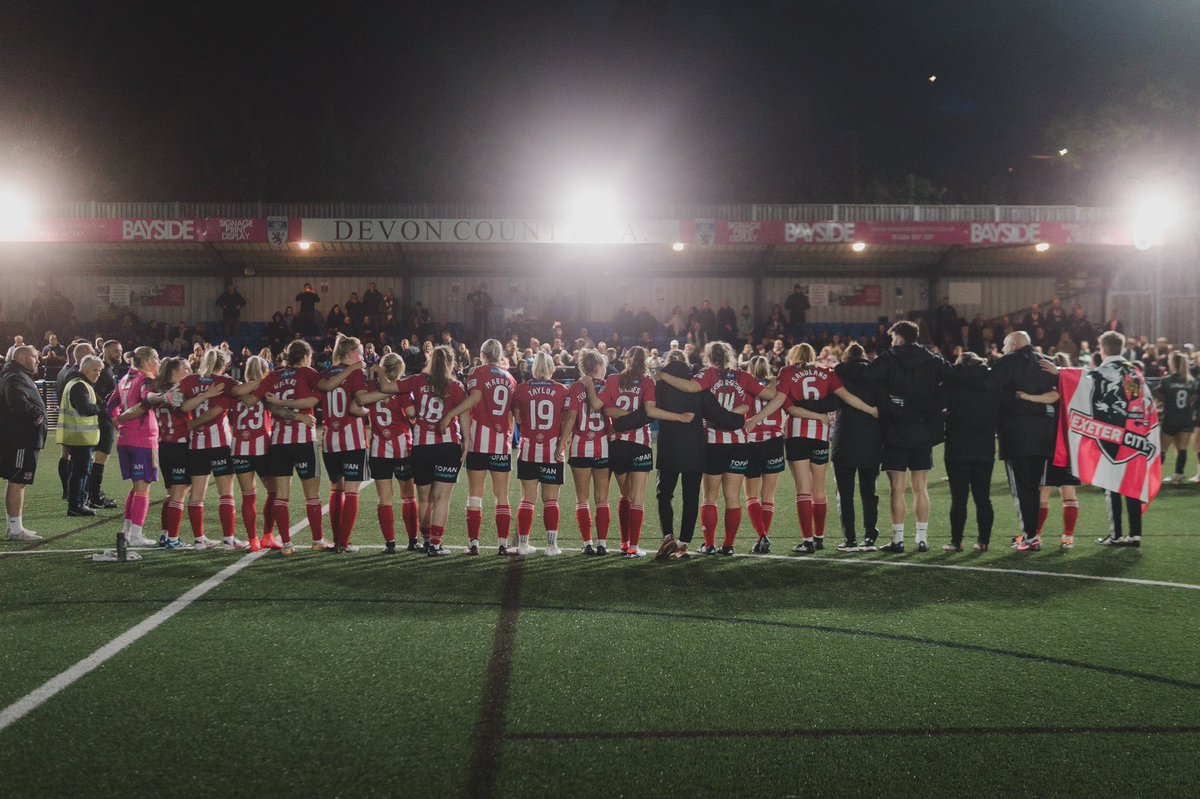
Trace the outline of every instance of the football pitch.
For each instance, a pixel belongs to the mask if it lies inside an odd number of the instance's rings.
[[[497,558],[488,497],[481,557],[381,554],[373,488],[365,487],[354,540],[365,548],[356,555],[198,552],[149,551],[139,564],[94,564],[85,550],[110,546],[121,525],[120,509],[86,520],[66,519],[50,447],[27,499],[26,524],[48,538],[37,545],[0,543],[0,796],[703,796],[906,795],[1194,795],[1200,752],[1200,490],[1166,486],[1147,515],[1142,549],[1105,549],[1093,542],[1108,531],[1102,494],[1082,488],[1076,549],[1060,551],[1061,508],[1055,496],[1040,554],[1008,551],[1016,513],[997,468],[993,497],[998,519],[990,553],[945,555],[949,498],[940,460],[932,477],[931,553],[917,554],[910,515],[907,554],[842,554],[832,488],[826,551],[804,558],[790,553],[798,538],[789,477],[781,479],[771,556],[703,557],[668,562],[580,556],[569,476],[561,498],[563,557]],[[465,475],[453,499],[447,544],[465,545]],[[653,551],[659,535],[652,476],[642,543]],[[154,487],[147,534],[156,533],[163,488]],[[105,490],[120,503],[127,491],[113,468]],[[219,532],[215,490],[210,486],[206,527]],[[755,536],[745,520],[736,549],[747,554]],[[887,531],[887,481],[880,479],[882,530]],[[298,484],[293,489],[292,520],[304,521]],[[539,508],[533,543],[544,546]]]

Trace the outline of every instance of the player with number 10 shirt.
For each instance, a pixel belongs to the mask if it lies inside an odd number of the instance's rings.
[[[358,512],[358,493],[366,472],[366,437],[362,416],[352,413],[353,400],[367,388],[363,372],[363,348],[358,338],[338,335],[333,346],[333,365],[321,374],[318,387],[321,391],[321,405],[324,417],[323,434],[323,458],[330,484],[329,514],[334,536],[333,548],[335,553],[356,552],[358,548],[349,543]],[[358,407],[357,412],[365,416],[365,411]]]

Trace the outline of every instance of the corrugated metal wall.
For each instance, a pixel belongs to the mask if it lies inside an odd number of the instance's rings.
[[[831,293],[848,294],[854,287],[866,284],[878,284],[881,288],[881,306],[850,306],[832,305],[824,307],[813,307],[807,314],[808,321],[817,323],[828,322],[876,322],[880,316],[893,317],[898,309],[905,313],[924,308],[926,304],[927,282],[918,278],[844,278],[803,276],[805,277],[772,277],[764,280],[764,313],[768,313],[775,303],[783,304],[792,292],[794,284],[799,283],[811,292],[811,285],[819,283],[831,285]]]

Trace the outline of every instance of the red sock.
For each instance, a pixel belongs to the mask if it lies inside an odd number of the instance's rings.
[[[290,532],[289,503],[287,499],[276,498],[272,510],[276,528],[283,543],[289,543],[291,539]]]
[[[495,521],[498,540],[502,540],[506,541],[509,537],[510,533],[512,519],[511,506],[507,504],[503,505],[497,505],[495,513]]]
[[[818,537],[824,537],[826,519],[828,506],[825,498],[818,499],[814,499],[812,505],[814,533]]]
[[[518,506],[517,517],[517,528],[518,536],[528,536],[530,533],[534,516],[534,507],[532,503],[522,500]]]
[[[395,541],[395,532],[394,509],[391,505],[377,505],[377,514],[381,532],[385,541],[390,543]]]
[[[551,500],[543,502],[543,518],[545,530],[557,532],[559,527],[560,517],[560,508],[556,500]]]
[[[798,494],[796,500],[796,507],[799,524],[801,529],[802,537],[806,540],[811,540],[813,536],[813,503],[811,495],[807,494]]]
[[[607,541],[610,524],[610,505],[606,502],[601,503],[599,501],[596,506],[596,511],[595,522],[598,541],[602,544]]]
[[[1049,510],[1049,506],[1039,506],[1038,512],[1037,531],[1037,535],[1041,534],[1043,526],[1048,516]]]
[[[468,507],[466,510],[466,523],[469,541],[479,541],[481,531],[483,512],[482,508]]]
[[[341,514],[341,538],[340,545],[344,547],[349,544],[357,518],[359,507],[359,497],[357,493],[345,492]]]
[[[724,524],[725,530],[724,534],[723,547],[732,547],[741,523],[742,511],[740,507],[733,507],[731,508],[726,508],[724,515]]]
[[[440,546],[442,542],[444,534],[444,526],[431,525],[430,530],[430,541],[433,546]]]
[[[1064,536],[1073,536],[1079,513],[1079,506],[1077,501],[1065,501],[1063,507],[1063,514]]]
[[[774,513],[775,507],[774,503],[762,503],[763,535],[769,535]]]
[[[717,522],[717,508],[716,504],[708,503],[702,503],[700,516],[704,546],[711,547],[715,545],[715,533]]]
[[[243,524],[249,538],[257,538],[257,508],[256,504],[257,496],[255,492],[242,494],[241,513]]]
[[[315,543],[323,538],[321,502],[319,498],[306,499],[306,514],[312,534],[312,538]]]
[[[402,498],[401,503],[401,516],[407,537],[410,541],[416,540],[418,531],[418,508],[416,498]]]
[[[421,527],[419,529],[422,539],[426,541],[430,540],[431,534],[431,527]]]
[[[235,536],[236,528],[236,507],[233,494],[220,496],[219,501],[219,516],[223,537],[227,538],[231,538]]]
[[[631,504],[629,512],[629,526],[630,546],[636,548],[640,542],[640,538],[644,517],[644,507],[640,505]]]
[[[204,536],[204,508],[202,502],[194,501],[189,501],[187,509],[188,513],[189,522],[194,535],[197,538]]]
[[[620,538],[622,546],[627,546],[629,538],[629,509],[631,504],[629,500],[625,498],[620,498],[618,505],[618,517],[620,532]]]
[[[592,538],[592,516],[589,504],[585,502],[577,503],[576,512],[577,525],[580,532],[582,541],[586,544],[591,542]]]
[[[751,524],[752,528],[760,538],[765,535],[762,507],[758,498],[751,497],[747,499],[746,507],[747,515]]]
[[[341,524],[342,513],[345,493],[343,489],[331,488],[329,498],[329,516],[332,535],[335,543],[340,542],[342,529]]]
[[[272,510],[275,499],[275,495],[273,491],[267,491],[262,514],[263,518],[262,533],[263,537],[268,535],[273,531],[275,525],[274,514]]]
[[[167,532],[169,538],[176,539],[179,537],[180,528],[183,516],[184,506],[181,501],[170,501],[164,504],[164,528]]]

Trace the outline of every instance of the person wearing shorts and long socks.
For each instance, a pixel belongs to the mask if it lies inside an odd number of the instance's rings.
[[[1182,352],[1173,352],[1169,359],[1170,373],[1161,380],[1156,393],[1162,404],[1161,427],[1162,457],[1164,467],[1168,451],[1173,446],[1176,452],[1173,474],[1168,478],[1164,477],[1163,482],[1183,483],[1189,444],[1195,425],[1195,415],[1197,411],[1197,381],[1191,377],[1186,354]]]
[[[355,406],[367,409],[372,434],[369,455],[369,468],[378,499],[377,514],[381,531],[385,541],[385,554],[396,553],[393,480],[398,484],[401,503],[401,516],[408,540],[407,551],[422,550],[418,536],[418,509],[411,462],[412,442],[412,428],[408,415],[413,408],[411,393],[388,395],[379,390],[380,379],[395,385],[404,376],[404,360],[396,353],[386,353],[373,371],[366,390],[356,395]]]
[[[183,410],[193,415],[187,424],[189,432],[188,470],[191,481],[191,496],[188,506],[188,517],[194,536],[193,547],[197,549],[211,549],[219,546],[229,550],[241,550],[248,547],[248,543],[236,538],[236,516],[233,492],[232,434],[228,422],[228,411],[237,402],[231,391],[238,383],[225,374],[230,362],[230,355],[219,349],[213,348],[204,353],[198,373],[186,377],[179,386],[184,397]],[[219,497],[218,513],[222,531],[221,544],[206,537],[204,526],[204,500],[210,475],[215,479]]]
[[[100,440],[95,449],[88,480],[88,503],[91,507],[99,509],[115,509],[118,504],[103,494],[103,479],[107,462],[116,440],[116,429],[110,416],[103,412],[100,416]],[[113,370],[123,362],[122,344],[114,339],[103,342],[100,357],[104,365],[95,386],[100,407],[105,408],[116,387],[116,378]]]
[[[518,459],[518,478],[521,484],[521,501],[518,511],[518,554],[531,554],[534,550],[530,543],[530,533],[538,491],[540,485],[546,541],[544,555],[554,556],[562,553],[557,541],[560,516],[558,497],[563,481],[563,463],[565,459],[564,412],[568,391],[565,386],[551,379],[555,369],[554,361],[548,353],[540,350],[535,354],[532,367],[533,379],[517,385],[512,406],[520,433]]]
[[[607,542],[610,523],[610,508],[608,502],[611,480],[609,465],[609,448],[610,426],[608,419],[602,412],[591,409],[584,381],[591,380],[594,393],[603,391],[607,360],[598,350],[584,348],[578,353],[577,363],[581,377],[569,389],[565,406],[564,437],[569,437],[568,464],[571,468],[576,496],[576,518],[582,541],[584,555],[607,555]],[[593,546],[593,518],[591,504],[593,493],[595,498],[595,521],[596,545]]]
[[[34,379],[38,372],[38,354],[35,348],[27,345],[17,348],[11,361],[4,364],[0,377],[0,467],[8,485],[6,491],[7,538],[11,541],[29,542],[41,540],[41,536],[24,526],[23,517],[25,488],[34,482],[39,454],[45,446],[47,434],[46,407]]]
[[[784,412],[780,411],[766,418],[747,434],[749,453],[749,463],[746,474],[745,487],[747,514],[758,538],[751,551],[756,554],[770,554],[770,544],[769,536],[775,510],[775,499],[779,478],[785,467],[784,437],[786,417]],[[757,356],[750,361],[749,372],[764,388],[771,384],[769,363],[764,356]],[[762,411],[771,399],[760,394],[754,401],[754,414]]]
[[[359,503],[359,490],[366,475],[367,443],[363,417],[351,412],[351,406],[358,394],[366,390],[362,344],[359,339],[338,335],[333,348],[333,366],[321,374],[319,385],[323,415],[323,458],[330,483],[330,521],[334,536],[333,549],[335,553],[355,553],[359,548],[349,542],[357,519]]]
[[[118,382],[110,400],[110,407],[117,425],[117,449],[122,479],[131,481],[131,489],[126,500],[122,535],[130,547],[144,548],[157,547],[159,542],[144,535],[144,526],[149,506],[149,485],[158,481],[158,470],[155,456],[159,437],[157,416],[152,410],[159,400],[152,389],[160,364],[158,353],[152,347],[139,347],[133,351],[130,371]]]

